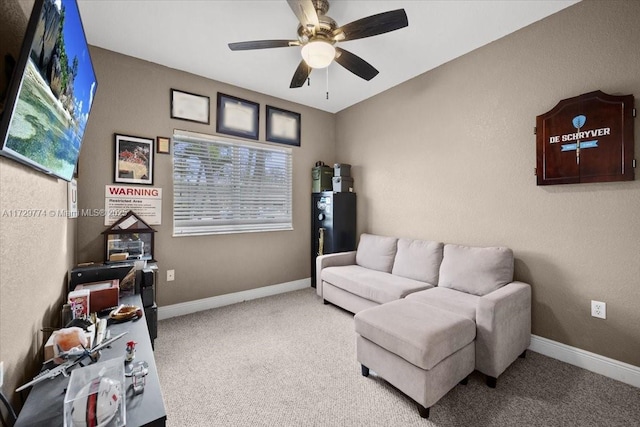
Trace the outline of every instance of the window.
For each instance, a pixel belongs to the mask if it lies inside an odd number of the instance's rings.
[[[174,188],[173,217],[174,236],[286,230],[292,230],[292,148],[224,139],[219,137],[176,130],[173,137],[173,170]]]

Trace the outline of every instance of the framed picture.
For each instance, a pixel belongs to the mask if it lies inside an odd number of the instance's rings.
[[[267,105],[266,108],[266,139],[267,141],[297,146],[301,146],[301,114],[281,109]]]
[[[157,153],[166,154],[170,154],[170,139],[166,137],[157,136],[156,141],[156,151]]]
[[[146,138],[115,134],[115,159],[114,182],[121,183],[153,185],[154,147],[154,140]]]
[[[181,91],[175,89],[171,89],[171,118],[184,120],[206,124],[210,124],[210,97],[199,95]]]
[[[257,140],[259,128],[259,104],[228,95],[217,93],[217,116],[216,131],[220,133]]]

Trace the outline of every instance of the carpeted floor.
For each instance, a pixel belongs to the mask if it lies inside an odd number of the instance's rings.
[[[640,426],[640,389],[529,351],[525,359],[518,359],[499,379],[497,389],[486,388],[482,374],[473,373],[467,386],[459,385],[432,407],[429,420],[421,419],[413,402],[374,374],[364,378],[355,357],[355,337],[352,314],[331,305],[323,305],[312,288],[196,313],[159,322],[155,355],[166,406],[169,426],[607,426]]]

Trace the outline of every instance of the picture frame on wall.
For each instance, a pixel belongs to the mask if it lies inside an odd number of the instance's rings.
[[[271,106],[266,105],[266,141],[279,143],[296,146],[301,146],[301,114]]]
[[[170,139],[171,138],[158,136],[156,139],[156,152],[162,154],[170,154]]]
[[[206,124],[210,124],[210,97],[191,93],[175,89],[171,89],[171,118]]]
[[[260,104],[218,92],[217,97],[217,111],[216,132],[239,137],[257,140],[259,133],[259,114]]]
[[[119,183],[149,185],[153,185],[154,155],[154,139],[119,134],[115,134],[114,171],[114,182]]]

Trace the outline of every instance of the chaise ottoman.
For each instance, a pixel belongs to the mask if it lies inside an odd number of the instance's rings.
[[[355,315],[354,319],[357,336],[357,359],[361,364],[362,376],[368,376],[370,369],[412,399],[417,402],[420,415],[424,418],[429,417],[429,408],[459,383],[466,383],[468,375],[473,372],[475,365],[475,345],[476,325],[472,320],[448,311],[414,301],[403,299],[366,309]]]

